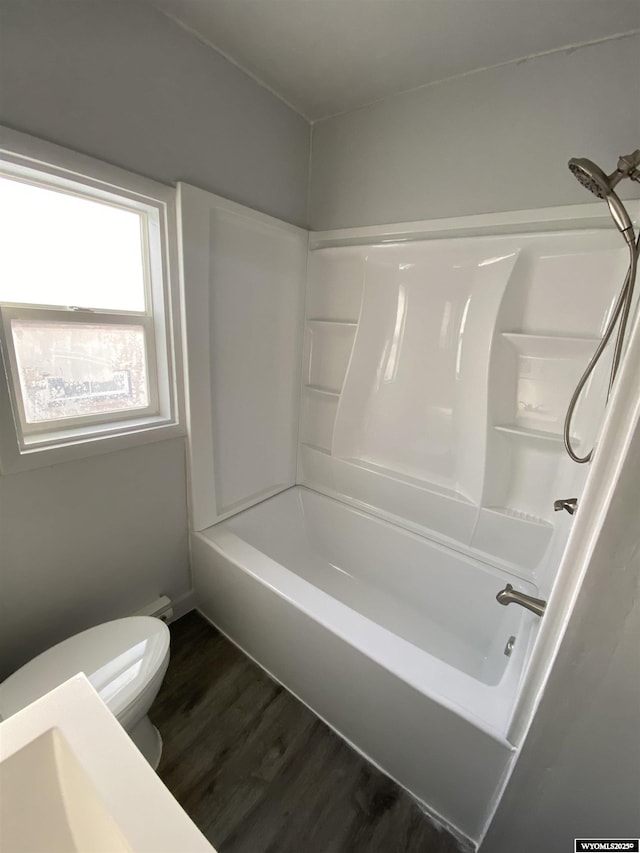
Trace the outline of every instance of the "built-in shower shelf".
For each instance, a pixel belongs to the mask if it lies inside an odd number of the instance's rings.
[[[533,573],[545,554],[554,533],[554,525],[546,520],[528,512],[517,509],[513,506],[490,505],[481,507],[471,543],[473,547],[496,556],[505,561],[525,569]]]
[[[556,445],[560,448],[563,443],[563,438],[562,434],[528,428],[515,424],[503,424],[501,425],[496,425],[494,429],[505,434],[519,438],[546,442],[552,445]]]
[[[438,495],[447,499],[461,502],[466,504],[473,505],[473,501],[467,496],[456,490],[430,480],[388,467],[363,459],[351,457],[337,457],[348,464],[378,475],[387,479]]]
[[[321,386],[308,384],[304,386],[307,391],[314,393],[336,398],[339,398],[341,393],[339,390],[331,389]]]
[[[408,486],[416,490],[438,496],[451,501],[455,501],[470,507],[476,506],[470,498],[458,491],[422,478],[414,476],[361,459],[348,457],[335,457],[330,450],[307,442],[301,442],[301,446],[312,450],[323,455],[323,457],[332,459],[333,463],[341,467],[346,467],[371,474],[375,474],[386,481]]]
[[[522,511],[511,507],[493,506],[485,506],[483,510],[494,515],[504,517],[522,522],[537,527],[548,529],[553,529],[552,523],[546,520]]]
[[[340,394],[343,387],[356,333],[357,324],[344,322],[307,321],[305,339],[304,372],[304,384],[322,391]]]
[[[355,327],[358,325],[357,321],[344,319],[315,318],[310,318],[306,321],[311,324],[324,324],[332,326],[336,326]]]
[[[600,339],[596,337],[576,337],[556,335],[548,335],[513,332],[503,332],[502,336],[507,340],[524,356],[539,358],[559,358],[564,359],[589,358],[593,355]]]
[[[300,445],[301,448],[309,449],[315,453],[320,454],[325,457],[331,457],[331,452],[328,448],[309,442],[301,442]]]

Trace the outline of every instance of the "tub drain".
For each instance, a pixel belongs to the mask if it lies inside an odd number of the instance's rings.
[[[512,635],[507,642],[504,649],[504,655],[508,657],[511,655],[513,648],[515,643],[516,637]]]

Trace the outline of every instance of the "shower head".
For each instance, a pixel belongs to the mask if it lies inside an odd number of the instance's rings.
[[[608,176],[602,169],[589,159],[583,158],[571,158],[568,164],[569,168],[579,182],[583,186],[599,198],[606,200],[615,223],[629,245],[634,245],[634,235],[631,221],[628,212],[614,190],[618,182],[627,175],[631,176],[629,172],[620,168],[619,160],[619,168]]]
[[[599,198],[604,199],[614,189],[608,176],[595,163],[588,159],[584,158],[571,158],[568,164],[569,168],[581,185],[587,189]]]

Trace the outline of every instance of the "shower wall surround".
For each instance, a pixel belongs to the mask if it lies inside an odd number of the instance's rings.
[[[196,188],[181,183],[178,198],[181,235],[185,330],[187,335],[189,448],[192,527],[198,531],[295,483],[301,340],[308,232]]]
[[[616,232],[590,230],[580,233],[569,232],[458,238],[315,249],[309,259],[298,480],[303,484],[353,502],[436,539],[447,540],[538,584],[547,595],[552,581],[546,560],[555,527],[564,528],[564,519],[553,512],[553,499],[579,491],[584,474],[565,454],[561,432],[568,399],[598,341],[625,273],[626,252]],[[588,388],[575,421],[575,436],[581,447],[591,446],[604,408],[607,368],[603,363]]]
[[[419,798],[433,814],[474,840],[480,839],[526,728],[519,698],[539,684],[550,663],[530,665],[541,619],[520,607],[501,608],[494,596],[507,582],[526,594],[549,598],[570,532],[581,520],[552,510],[555,498],[580,497],[590,466],[575,466],[564,452],[561,434],[566,405],[606,323],[626,270],[626,250],[601,204],[311,234],[189,186],[179,186],[188,398],[193,577],[198,607],[233,640],[355,746]],[[591,447],[603,420],[608,366],[603,360],[584,392],[573,425],[580,450]]]
[[[182,183],[180,198],[189,372],[193,528],[202,529],[297,482],[351,502],[419,532],[463,548],[526,579],[542,579],[554,527],[564,528],[566,519],[553,512],[553,500],[579,491],[585,472],[566,458],[560,437],[567,401],[602,332],[625,272],[626,250],[596,204],[538,211],[522,234],[477,234],[479,217],[458,220],[448,239],[433,239],[450,219],[422,240],[420,222],[404,230],[376,228],[313,233],[307,256],[308,232]],[[574,421],[575,437],[583,449],[594,442],[604,407],[607,372],[606,360],[586,389]],[[491,215],[484,230],[508,232],[518,226]]]

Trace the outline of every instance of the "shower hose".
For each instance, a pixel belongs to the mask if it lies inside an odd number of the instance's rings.
[[[578,463],[585,463],[591,461],[593,449],[586,455],[581,457],[574,450],[571,443],[570,429],[573,416],[582,391],[600,358],[612,335],[617,322],[620,317],[607,393],[607,402],[611,392],[622,354],[626,328],[632,304],[634,287],[640,250],[640,233],[636,241],[629,239],[628,244],[630,255],[629,265],[622,288],[615,304],[613,312],[606,327],[602,338],[596,350],[579,381],[570,401],[565,419],[563,436],[565,448],[571,459]]]

